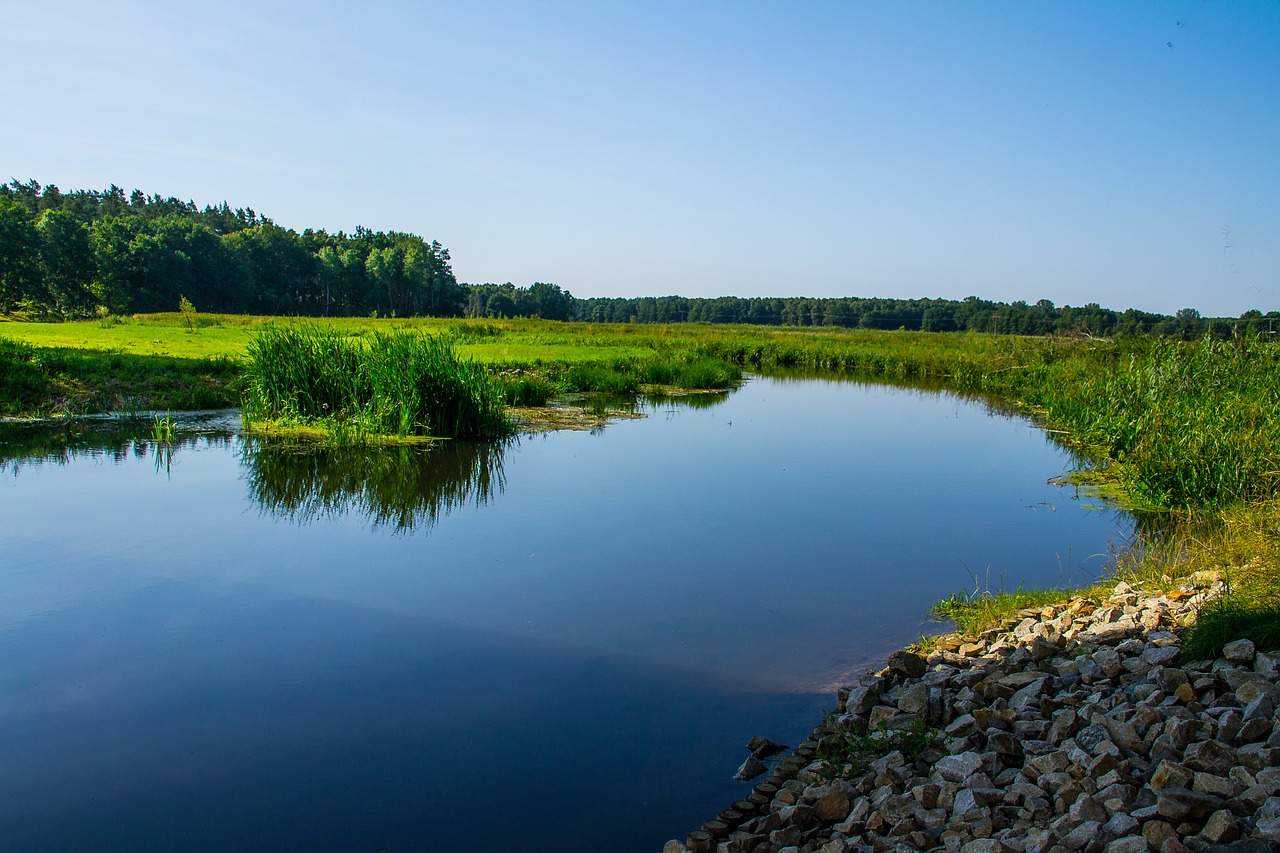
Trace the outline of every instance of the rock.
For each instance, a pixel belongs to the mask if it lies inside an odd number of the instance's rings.
[[[842,789],[836,789],[818,799],[814,804],[814,815],[819,821],[826,822],[842,821],[849,815],[851,808],[848,794]]]
[[[1229,661],[1251,665],[1253,664],[1256,651],[1255,644],[1249,639],[1240,639],[1226,644],[1223,648],[1223,656]]]
[[[890,670],[912,678],[918,678],[923,675],[927,669],[927,662],[923,657],[907,650],[898,650],[891,653],[888,658],[887,663]]]
[[[846,707],[848,714],[863,715],[870,711],[877,703],[881,693],[879,681],[869,685],[861,685],[852,689],[846,701]]]
[[[929,686],[923,683],[916,683],[903,692],[897,699],[897,708],[906,714],[919,715],[927,710],[929,702]]]
[[[1170,645],[1166,646],[1154,646],[1147,648],[1142,652],[1141,657],[1142,662],[1150,666],[1164,665],[1176,660],[1181,652],[1181,647],[1176,645]]]
[[[1087,821],[1078,825],[1064,836],[1060,842],[1062,846],[1071,851],[1080,850],[1093,841],[1101,828],[1101,824],[1097,821]]]
[[[1155,819],[1142,823],[1142,834],[1151,850],[1159,850],[1167,839],[1177,837],[1174,827],[1166,821]]]
[[[1019,714],[1023,714],[1033,709],[1038,710],[1040,706],[1040,699],[1044,692],[1047,678],[1039,678],[1018,689],[1008,700],[1008,708]]]
[[[1104,849],[1105,853],[1147,853],[1148,845],[1146,839],[1139,835],[1135,836],[1123,837],[1109,842]]]
[[[1190,769],[1180,764],[1167,760],[1160,762],[1150,779],[1150,786],[1157,791],[1167,787],[1180,788],[1188,788],[1192,785],[1194,774]]]
[[[940,759],[934,766],[935,771],[943,780],[959,783],[963,782],[980,769],[982,765],[982,756],[976,752],[971,751],[954,755],[946,756]]]
[[[960,849],[960,853],[1006,853],[1009,849],[1002,841],[992,838],[975,839],[963,845]]]
[[[1236,840],[1240,835],[1239,825],[1236,818],[1232,812],[1225,810],[1220,810],[1213,813],[1206,822],[1200,836],[1214,845]]]
[[[1237,751],[1214,740],[1207,740],[1189,745],[1186,749],[1183,763],[1190,769],[1225,777],[1238,762]]]
[[[1212,795],[1195,792],[1185,788],[1165,787],[1158,792],[1157,808],[1158,814],[1172,821],[1181,821],[1186,818],[1201,819],[1221,807],[1222,799]]]
[[[748,757],[738,769],[735,775],[735,779],[742,781],[748,781],[757,777],[769,770],[767,766],[753,755]]]
[[[747,744],[747,748],[756,758],[763,759],[782,752],[789,748],[785,745],[776,743],[768,739],[761,736],[753,736]]]

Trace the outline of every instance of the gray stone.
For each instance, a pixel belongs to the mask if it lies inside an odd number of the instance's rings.
[[[1174,661],[1181,652],[1181,647],[1177,645],[1168,645],[1166,646],[1153,646],[1146,649],[1141,656],[1142,662],[1150,666],[1165,665]]]
[[[1201,834],[1204,839],[1215,844],[1219,844],[1233,841],[1241,835],[1236,817],[1231,812],[1224,809],[1214,812],[1206,822]]]
[[[1186,749],[1183,762],[1189,769],[1226,777],[1238,762],[1238,754],[1235,750],[1217,741],[1209,740],[1189,745]]]
[[[897,699],[897,708],[905,713],[915,715],[920,715],[928,708],[929,698],[929,688],[926,684],[917,682],[902,692]]]
[[[1260,695],[1245,705],[1242,714],[1242,720],[1246,722],[1250,721],[1271,719],[1275,716],[1275,705],[1271,697],[1266,695]]]
[[[1226,644],[1223,648],[1223,657],[1233,662],[1253,665],[1256,650],[1255,645],[1250,639],[1240,639]]]
[[[1159,790],[1166,787],[1181,788],[1187,788],[1191,786],[1194,776],[1193,771],[1179,763],[1163,759],[1151,776],[1150,784],[1153,789]]]
[[[925,658],[906,650],[898,650],[891,653],[888,658],[887,663],[890,670],[904,675],[910,678],[918,678],[924,675],[928,665]]]
[[[1195,792],[1185,788],[1165,787],[1158,792],[1157,811],[1163,817],[1176,822],[1189,818],[1200,819],[1221,807],[1223,799],[1211,795]]]
[[[1059,843],[1068,850],[1080,850],[1094,840],[1102,825],[1097,821],[1087,821],[1078,825],[1063,837]]]
[[[954,755],[944,756],[935,765],[934,769],[943,780],[959,783],[963,782],[982,767],[982,755],[976,752],[970,751]]]
[[[1120,812],[1111,817],[1102,827],[1102,832],[1112,838],[1118,838],[1138,834],[1141,830],[1141,824],[1136,818],[1124,812]]]
[[[1146,839],[1140,835],[1118,838],[1108,843],[1104,849],[1104,853],[1147,853],[1148,848],[1148,844]]]
[[[1008,707],[1021,715],[1032,709],[1038,710],[1040,705],[1040,699],[1044,692],[1047,678],[1040,678],[1017,690],[1008,701]]]
[[[971,840],[960,848],[960,853],[1007,853],[1009,848],[1000,840],[993,838],[983,838]]]
[[[849,713],[860,715],[868,713],[877,703],[881,693],[879,682],[869,685],[862,685],[852,689],[846,701],[846,708]]]
[[[740,781],[748,781],[766,772],[769,768],[753,755],[748,757],[738,769],[734,777]]]

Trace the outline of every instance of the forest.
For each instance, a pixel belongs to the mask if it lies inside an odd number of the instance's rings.
[[[854,297],[696,298],[670,296],[577,298],[554,283],[459,283],[454,276],[448,248],[408,232],[375,232],[358,226],[353,233],[285,229],[251,208],[208,205],[119,188],[62,192],[57,186],[13,180],[0,188],[0,314],[43,321],[173,311],[183,299],[202,311],[259,315],[506,318],[523,317],[603,323],[696,323],[1034,335],[1069,334],[1099,337],[1142,334],[1183,338],[1273,335],[1280,330],[1280,311],[1249,310],[1239,317],[1204,317],[1193,307],[1171,316],[1130,308],[1121,312],[1092,303],[1079,308],[1047,301],[1003,303],[971,296],[963,300]]]

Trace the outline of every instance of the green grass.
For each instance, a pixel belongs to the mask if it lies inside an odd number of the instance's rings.
[[[512,428],[504,412],[502,383],[486,369],[472,361],[458,357],[449,337],[412,330],[376,333],[365,339],[353,338],[331,328],[305,323],[268,325],[253,335],[248,350],[243,411],[247,421],[318,425],[330,430],[338,441],[358,443],[363,435],[426,436],[454,438],[493,438],[509,434]]]
[[[1049,589],[1032,590],[963,592],[957,593],[934,604],[930,615],[937,619],[951,619],[962,633],[975,634],[994,626],[1011,622],[1019,611],[1032,608],[1039,608],[1085,592],[1081,590]]]
[[[827,730],[819,740],[816,756],[828,778],[853,778],[866,770],[874,760],[895,751],[901,752],[907,763],[912,764],[927,751],[942,749],[942,738],[939,732],[927,726],[923,720],[917,718],[908,729],[889,731],[882,722],[876,730],[865,732],[865,723],[857,719],[851,724],[842,724],[829,716],[826,725]]]

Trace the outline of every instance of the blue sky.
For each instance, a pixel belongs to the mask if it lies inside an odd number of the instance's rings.
[[[112,183],[196,201],[253,207],[289,227],[403,229],[445,244],[461,281],[554,281],[579,296],[839,295],[1015,299],[1235,315],[1248,308],[1280,309],[1280,2],[1048,2],[914,3],[648,2],[284,3],[0,2],[0,28],[8,34],[0,66],[0,176],[96,190]]]

